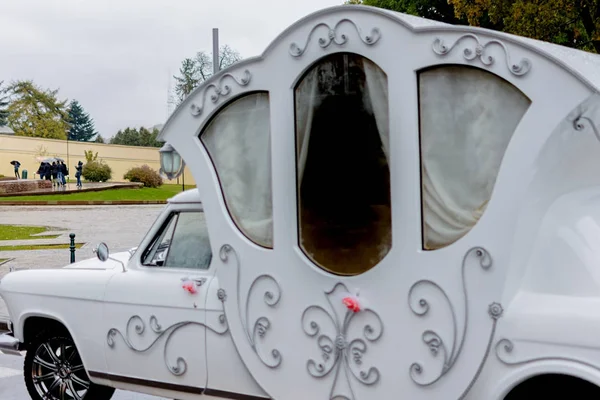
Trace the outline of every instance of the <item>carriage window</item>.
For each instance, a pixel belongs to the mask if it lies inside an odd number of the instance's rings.
[[[453,243],[470,231],[480,219],[490,199],[502,159],[513,133],[530,105],[530,100],[512,84],[489,72],[466,66],[443,66],[421,72],[419,76],[421,156],[422,188],[423,247],[427,250],[442,248]]]
[[[312,261],[327,271],[341,275],[357,275],[375,266],[390,250],[392,241],[391,222],[390,178],[388,154],[389,131],[388,114],[387,76],[381,69],[369,60],[354,54],[339,53],[323,59],[308,71],[295,89],[297,168],[299,235],[300,247]]]
[[[266,92],[247,95],[233,102],[220,111],[201,134],[200,138],[208,151],[216,169],[229,212],[237,226],[246,236],[257,244],[270,249],[273,245],[271,169],[269,96]]]

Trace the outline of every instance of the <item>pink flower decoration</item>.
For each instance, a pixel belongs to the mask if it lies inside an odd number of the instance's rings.
[[[182,286],[182,288],[192,294],[198,293],[197,292],[195,285],[193,281],[185,281]]]
[[[362,310],[361,309],[357,296],[349,296],[344,298],[343,298],[342,302],[348,309],[356,313]]]

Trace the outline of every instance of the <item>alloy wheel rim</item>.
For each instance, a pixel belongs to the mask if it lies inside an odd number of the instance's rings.
[[[45,400],[83,400],[91,384],[84,369],[82,361],[76,348],[72,342],[64,339],[52,339],[39,345],[35,352],[32,365],[31,375],[34,386],[39,396]]]

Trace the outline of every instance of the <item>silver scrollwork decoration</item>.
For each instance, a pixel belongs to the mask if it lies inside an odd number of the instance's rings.
[[[327,27],[327,36],[321,37],[318,39],[318,43],[321,48],[328,48],[332,43],[342,47],[348,40],[348,37],[344,34],[339,34],[338,30],[340,25],[344,23],[350,24],[354,27],[363,43],[367,45],[374,45],[382,37],[379,28],[372,28],[369,35],[364,35],[360,27],[353,21],[347,18],[343,18],[332,27],[326,23],[323,22],[316,25],[310,31],[303,47],[300,47],[297,43],[293,42],[290,46],[289,52],[294,57],[299,57],[303,55],[306,50],[314,32],[321,27]]]
[[[583,113],[580,113],[573,121],[573,128],[578,131],[583,131],[589,123],[589,126],[592,130],[597,140],[600,141],[600,133],[596,125],[592,119],[588,117],[583,115]]]
[[[408,296],[408,303],[413,313],[419,317],[424,317],[430,310],[430,305],[427,299],[415,296],[417,289],[424,286],[432,287],[440,293],[450,309],[452,322],[452,342],[448,346],[437,332],[433,330],[427,330],[422,333],[422,339],[432,355],[436,356],[441,353],[443,357],[443,364],[440,373],[430,380],[423,380],[418,378],[424,373],[424,368],[421,363],[415,362],[410,366],[410,377],[418,386],[430,386],[442,379],[453,367],[462,351],[465,339],[468,322],[468,296],[465,272],[468,261],[473,257],[477,258],[480,269],[489,270],[493,263],[492,258],[488,251],[481,247],[475,247],[468,250],[463,258],[461,269],[463,297],[464,323],[459,333],[458,321],[455,307],[448,295],[437,282],[426,279],[418,281],[411,286]],[[463,398],[470,389],[480,373],[483,365],[489,354],[496,329],[497,320],[503,315],[503,307],[498,303],[493,303],[488,306],[488,313],[493,322],[487,348],[479,369],[466,390],[459,399]]]
[[[596,371],[600,371],[600,365],[572,357],[556,356],[545,356],[531,357],[518,360],[508,358],[514,354],[515,346],[513,341],[503,338],[498,341],[495,346],[495,352],[498,359],[504,364],[508,366],[518,366],[531,363],[547,361],[559,361],[570,362],[586,366],[596,370]]]
[[[216,104],[220,98],[228,96],[231,92],[231,86],[223,84],[225,79],[228,78],[232,80],[240,86],[247,86],[251,80],[251,73],[245,69],[244,74],[241,78],[237,78],[230,73],[225,74],[215,83],[210,84],[206,86],[203,92],[200,96],[201,101],[200,105],[193,103],[191,104],[190,109],[193,116],[200,116],[203,111],[207,93],[211,90],[212,94],[210,96],[211,102]]]
[[[512,74],[516,76],[522,76],[528,73],[532,69],[532,64],[530,60],[526,58],[522,58],[517,64],[513,64],[511,60],[509,51],[505,44],[499,40],[495,39],[490,40],[484,43],[475,34],[469,33],[461,36],[451,45],[446,45],[442,38],[436,38],[433,43],[433,51],[440,56],[448,55],[462,40],[469,38],[475,41],[475,47],[465,47],[463,51],[463,56],[466,60],[471,61],[477,58],[486,66],[490,66],[495,62],[495,58],[485,53],[489,45],[495,45],[500,46],[504,52],[507,67]]]
[[[107,344],[111,349],[115,349],[116,345],[115,336],[120,336],[127,347],[131,350],[138,353],[144,353],[150,350],[164,337],[163,357],[165,365],[172,375],[182,376],[187,370],[187,361],[182,357],[177,357],[174,365],[168,361],[168,349],[171,338],[178,330],[186,326],[195,325],[204,327],[220,335],[222,335],[228,332],[228,327],[224,319],[219,318],[222,328],[216,328],[204,323],[192,321],[185,321],[174,324],[164,329],[158,321],[157,317],[152,315],[149,320],[149,326],[156,336],[152,342],[145,347],[139,347],[134,344],[130,334],[130,329],[133,323],[136,336],[142,336],[146,333],[146,325],[143,319],[138,315],[133,315],[127,322],[124,335],[118,328],[111,328],[107,334]]]
[[[219,255],[220,259],[225,263],[229,262],[231,253],[234,257],[237,270],[237,292],[239,317],[250,345],[262,363],[270,368],[278,368],[282,361],[282,355],[278,349],[272,349],[267,358],[258,346],[258,338],[264,339],[271,327],[271,322],[268,317],[262,316],[257,319],[250,326],[249,309],[250,300],[252,297],[256,287],[261,281],[271,286],[271,290],[266,290],[263,294],[263,301],[268,307],[275,308],[280,301],[282,292],[279,284],[275,278],[267,274],[263,274],[254,279],[248,290],[246,298],[245,307],[242,307],[241,299],[240,278],[240,261],[237,253],[233,247],[229,244],[225,244],[220,248]],[[227,299],[227,295],[224,289],[220,289],[217,293],[218,298],[224,303]],[[229,318],[225,312],[226,319]],[[241,312],[243,308],[246,312]]]
[[[316,343],[321,353],[322,361],[308,360],[306,367],[309,374],[315,378],[324,378],[328,376],[335,370],[335,375],[330,394],[330,400],[339,399],[351,400],[355,399],[350,379],[351,375],[360,383],[368,386],[376,384],[380,379],[380,371],[375,367],[361,369],[364,355],[367,351],[369,342],[377,342],[383,333],[383,322],[376,312],[368,308],[356,313],[348,309],[340,315],[331,300],[337,289],[341,289],[348,293],[347,287],[342,283],[337,283],[331,290],[324,292],[328,305],[328,309],[318,305],[309,306],[304,311],[301,319],[303,330],[305,334],[316,339]],[[315,314],[320,314],[333,329],[333,334],[325,333],[318,321]],[[350,327],[360,321],[361,337],[351,337]],[[337,391],[339,379],[346,379],[345,386],[350,394],[344,394]]]

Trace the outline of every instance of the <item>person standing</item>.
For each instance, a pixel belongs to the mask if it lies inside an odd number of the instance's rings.
[[[79,161],[77,166],[74,168],[76,168],[76,172],[75,176],[77,180],[77,187],[80,188],[82,187],[81,178],[83,165],[82,161]]]
[[[18,161],[14,161],[14,165],[13,163],[15,176],[16,177],[18,181],[20,179],[20,175],[19,173],[20,163]]]
[[[63,174],[61,164],[58,160],[56,163],[56,179],[57,187],[62,185],[63,178]]]
[[[51,166],[48,162],[44,163],[44,170],[43,168],[44,174],[44,179],[47,180],[51,180]]]
[[[61,181],[63,188],[66,184],[66,176],[70,175],[69,174],[68,169],[63,160],[60,163],[60,167],[62,175],[62,179]]]
[[[44,179],[44,169],[45,163],[43,162],[41,162],[39,167],[36,173],[37,174],[39,175],[40,179]],[[34,177],[35,179],[35,176]]]
[[[53,161],[51,167],[51,174],[53,187],[55,186],[59,187],[58,176],[60,168],[59,167],[55,161]]]

